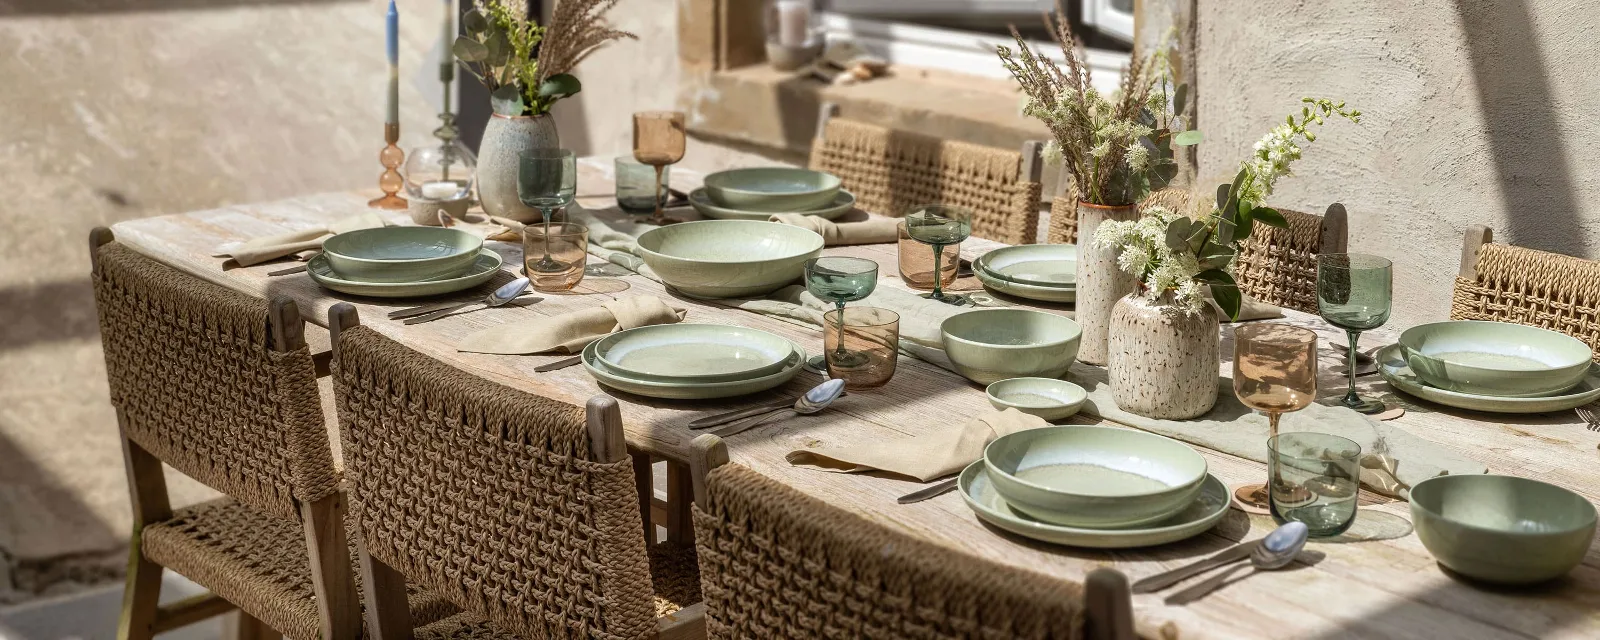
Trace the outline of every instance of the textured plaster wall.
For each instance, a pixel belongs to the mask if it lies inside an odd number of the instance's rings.
[[[1321,129],[1290,177],[1280,182],[1272,204],[1319,213],[1333,200],[1345,203],[1351,216],[1351,251],[1380,254],[1395,261],[1395,322],[1402,325],[1445,318],[1463,230],[1474,223],[1491,225],[1499,241],[1591,258],[1600,256],[1600,171],[1591,160],[1600,139],[1600,111],[1594,53],[1600,22],[1592,2],[1577,0],[1380,0],[1248,2],[1201,1],[1198,10],[1197,76],[1201,126],[1207,139],[1201,147],[1200,173],[1207,186],[1230,178],[1252,143],[1309,95],[1342,99],[1365,114],[1361,126],[1336,121]]]

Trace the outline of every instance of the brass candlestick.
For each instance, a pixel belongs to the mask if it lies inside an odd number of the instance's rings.
[[[408,209],[408,201],[396,193],[403,187],[404,181],[397,169],[403,164],[405,154],[396,144],[399,138],[399,123],[385,123],[385,133],[386,146],[380,153],[380,162],[385,168],[379,179],[379,186],[385,195],[369,201],[369,207],[394,210]]]

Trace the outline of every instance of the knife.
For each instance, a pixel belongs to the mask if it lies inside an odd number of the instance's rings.
[[[536,367],[534,371],[540,373],[552,371],[561,369],[576,365],[582,362],[582,356],[578,355]]]
[[[896,500],[900,504],[909,504],[927,500],[947,493],[957,488],[959,477],[946,480],[900,497]]]
[[[462,302],[440,302],[409,308],[391,311],[386,317],[393,320],[397,320],[419,316],[448,309],[453,310],[477,303],[481,303],[482,299],[474,299]],[[523,291],[518,298],[532,294],[534,291]]]
[[[701,429],[725,424],[765,412],[788,407],[792,407],[799,397],[781,400],[740,410],[698,418],[688,423],[687,427],[691,429]]]
[[[266,274],[270,277],[273,277],[303,272],[307,271],[308,267],[305,265],[300,265],[294,267],[273,271]]]
[[[1160,590],[1194,576],[1218,567],[1247,559],[1260,542],[1258,539],[1239,543],[1231,547],[1209,557],[1182,567],[1144,578],[1132,583],[1131,588],[1132,593],[1148,593]]]

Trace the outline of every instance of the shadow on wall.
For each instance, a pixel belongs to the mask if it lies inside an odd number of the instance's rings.
[[[227,7],[260,5],[271,6],[306,5],[358,2],[362,0],[8,0],[0,0],[0,16],[62,15],[127,12],[214,9]]]
[[[1519,245],[1588,258],[1581,226],[1580,200],[1573,175],[1544,57],[1539,49],[1532,16],[1525,0],[1486,2],[1479,0],[1455,0],[1456,13],[1460,16],[1496,172],[1502,201],[1499,208],[1507,212],[1507,239]]]

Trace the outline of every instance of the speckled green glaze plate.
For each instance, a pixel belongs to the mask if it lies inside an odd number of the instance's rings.
[[[1059,303],[1076,302],[1076,287],[1046,287],[1026,284],[1003,279],[994,275],[975,263],[973,273],[985,287],[990,291],[1025,299]]]
[[[958,478],[958,488],[964,500],[980,519],[1008,532],[1044,542],[1084,548],[1130,548],[1160,545],[1189,538],[1209,530],[1225,516],[1229,507],[1227,488],[1214,476],[1207,474],[1200,493],[1193,503],[1168,519],[1153,524],[1119,529],[1088,529],[1050,524],[1015,511],[997,492],[987,476],[985,461],[978,460],[966,468]]]
[[[1478,395],[1446,390],[1428,385],[1416,376],[1404,359],[1398,343],[1381,348],[1374,356],[1378,363],[1379,374],[1395,388],[1409,395],[1443,405],[1463,409],[1495,413],[1518,414],[1544,413],[1572,409],[1600,398],[1600,372],[1592,365],[1587,377],[1569,392],[1559,395],[1544,397],[1522,398]]]
[[[723,207],[713,201],[704,187],[691,192],[689,196],[690,203],[699,213],[710,219],[767,221],[772,216],[782,212],[749,211]],[[835,219],[853,210],[856,204],[856,197],[848,191],[841,189],[830,204],[818,209],[789,212],[830,220]]]
[[[325,256],[319,254],[307,262],[307,273],[318,284],[333,291],[354,295],[384,298],[407,298],[431,296],[454,292],[480,285],[489,280],[500,271],[503,261],[499,254],[489,249],[481,249],[476,260],[468,270],[460,275],[444,279],[393,283],[351,281],[339,277],[329,264]]]
[[[607,366],[596,354],[597,341],[587,346],[582,353],[581,361],[586,370],[599,382],[614,389],[642,396],[665,399],[684,400],[712,399],[745,395],[767,390],[784,384],[801,372],[806,359],[806,352],[795,345],[794,351],[784,362],[784,367],[776,373],[739,381],[697,382],[665,382],[634,379],[621,374]]]

